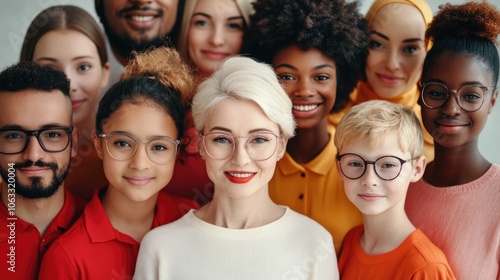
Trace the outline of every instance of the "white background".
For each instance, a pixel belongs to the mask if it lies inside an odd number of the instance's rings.
[[[2,1],[2,8],[0,11],[0,70],[18,61],[22,41],[30,22],[41,10],[54,5],[74,5],[82,7],[90,13],[97,19],[94,7],[94,0],[11,0],[7,1]],[[500,150],[496,144],[500,144],[500,102],[494,109],[480,137],[479,147],[484,156],[492,162],[500,164]],[[433,10],[434,14],[438,11],[438,5],[448,3],[458,4],[466,2],[462,0],[439,0],[437,1],[427,0]],[[371,0],[361,0],[361,12],[364,14],[368,9],[373,1]],[[500,6],[500,0],[488,0],[499,8]],[[112,62],[112,67],[117,63],[112,61]]]

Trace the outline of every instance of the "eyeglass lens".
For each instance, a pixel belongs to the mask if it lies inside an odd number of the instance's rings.
[[[254,160],[260,161],[269,159],[275,152],[277,147],[278,138],[275,134],[269,133],[257,133],[251,134],[247,137],[235,136],[225,133],[210,133],[203,136],[203,142],[206,150],[210,157],[221,160],[231,156],[236,148],[237,142],[236,138],[246,139],[245,148],[249,156]]]
[[[133,157],[137,150],[138,145],[138,141],[129,135],[121,134],[113,134],[109,135],[106,135],[106,146],[109,153],[115,160],[127,160]],[[148,156],[152,162],[161,165],[166,164],[175,158],[177,150],[177,144],[172,140],[166,138],[158,138],[150,140],[145,147]]]
[[[65,150],[69,143],[69,135],[71,130],[55,128],[53,129],[48,129],[33,131],[11,130],[0,131],[0,152],[7,154],[14,154],[23,152],[27,148],[31,135],[36,136],[37,139],[41,147],[48,152],[59,152]]]
[[[366,170],[368,164],[373,164],[375,172],[381,179],[386,180],[392,180],[399,176],[401,171],[404,160],[398,158],[393,156],[385,156],[378,159],[375,162],[365,161],[361,156],[353,154],[343,154],[340,159],[340,165],[342,173],[349,179],[357,179],[363,176]]]
[[[455,96],[459,106],[463,109],[467,111],[475,111],[479,109],[482,105],[484,100],[484,96],[485,92],[484,87],[470,85],[472,86],[464,86],[458,89]],[[437,83],[430,83],[425,85],[422,91],[422,98],[425,105],[430,108],[438,108],[443,106],[448,100],[450,95],[454,93],[445,86],[441,84]]]

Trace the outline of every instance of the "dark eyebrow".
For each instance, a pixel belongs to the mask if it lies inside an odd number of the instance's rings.
[[[127,132],[127,131],[118,130],[116,131],[112,131],[109,133],[103,133],[106,134],[121,135],[125,135],[134,139],[138,141],[141,141],[142,139],[138,137],[137,136],[137,135]],[[145,138],[148,141],[167,137],[165,138],[176,139],[166,135],[149,135]]]
[[[212,16],[209,15],[205,13],[199,12],[192,14],[192,17],[199,15],[200,16],[206,17],[210,19],[212,19]],[[237,16],[233,17],[230,17],[226,20],[243,20],[243,17],[241,16]]]
[[[273,68],[276,68],[274,69],[283,68],[289,68],[294,70],[298,70],[295,66],[288,64],[284,63],[286,64],[280,64]],[[315,70],[326,68],[330,68],[335,69],[335,67],[331,65],[327,64],[323,64],[313,67],[314,71]]]
[[[46,57],[41,57],[36,60],[37,62],[40,61],[49,61],[56,62],[57,60],[56,58]],[[83,55],[85,56],[79,56],[72,59],[72,61],[83,59],[93,59],[94,57],[87,55]]]
[[[390,41],[389,37],[379,32],[375,31],[370,31],[369,35],[374,34],[388,41]],[[420,41],[423,42],[423,39],[419,38],[409,38],[402,41],[405,43],[418,42]]]
[[[237,16],[233,17],[230,17],[226,20],[243,20],[243,17],[241,16]]]
[[[192,19],[194,16],[198,16],[197,15],[209,18],[213,18],[211,16],[205,13],[197,12],[198,13],[194,13],[192,16]]]
[[[34,129],[37,130],[46,129],[50,129],[64,127],[71,127],[71,125],[64,125],[57,123],[51,123],[42,126],[38,129]],[[0,129],[5,130],[29,130],[19,125],[10,125],[8,124],[1,127],[0,128]]]
[[[385,35],[379,32],[375,31],[370,31],[369,34],[370,35],[374,34],[380,37],[381,37],[386,40],[389,40],[389,38]]]
[[[484,84],[478,81],[469,81],[467,82],[461,83],[460,87],[461,86],[485,86]],[[445,85],[447,87],[449,87],[446,82],[442,81],[444,80],[436,79],[430,79],[425,83],[432,82],[439,83]]]

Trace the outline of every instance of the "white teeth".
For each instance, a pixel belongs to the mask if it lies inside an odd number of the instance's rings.
[[[315,105],[293,105],[293,109],[299,111],[310,111],[316,109],[319,105],[317,104],[313,104]]]
[[[132,16],[132,18],[134,21],[143,22],[152,20],[155,17],[151,16]]]
[[[228,172],[229,175],[233,177],[242,178],[247,178],[253,175],[252,173],[234,173]]]

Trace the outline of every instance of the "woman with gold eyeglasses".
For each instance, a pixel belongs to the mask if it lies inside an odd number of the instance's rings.
[[[140,248],[135,277],[141,279],[285,279],[296,277],[311,279],[339,279],[335,253],[331,235],[316,222],[272,201],[268,192],[268,184],[272,177],[278,161],[285,152],[287,140],[293,136],[295,125],[291,110],[291,101],[280,85],[271,67],[248,58],[236,57],[229,59],[209,78],[200,85],[193,101],[193,115],[195,126],[199,134],[199,147],[201,155],[206,161],[207,172],[215,187],[212,201],[196,211],[190,211],[180,220],[152,231],[145,236]]]

